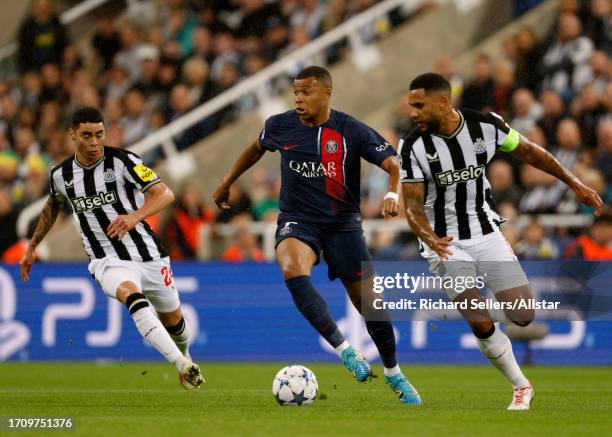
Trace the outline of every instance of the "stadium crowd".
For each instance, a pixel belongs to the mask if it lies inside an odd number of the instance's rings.
[[[120,18],[101,14],[88,44],[75,44],[59,21],[52,0],[34,0],[31,15],[22,23],[18,37],[18,80],[0,80],[0,251],[5,261],[17,261],[19,252],[15,224],[20,209],[46,194],[48,169],[74,152],[66,136],[68,116],[76,108],[87,104],[103,108],[108,146],[126,147],[236,84],[242,78],[247,77],[374,4],[375,0],[284,0],[276,3],[259,0],[170,0],[159,10],[150,1],[142,1]],[[563,0],[557,25],[546,40],[538,44],[531,29],[525,28],[504,43],[503,53],[494,59],[485,54],[477,55],[470,78],[454,72],[451,57],[440,53],[434,68],[453,84],[453,98],[458,106],[498,112],[518,131],[550,150],[563,163],[600,194],[608,205],[612,198],[612,60],[612,16],[608,0],[592,0],[584,3]],[[609,210],[589,229],[545,228],[535,220],[520,230],[512,220],[520,214],[549,213],[563,214],[592,212],[578,204],[564,185],[530,166],[521,166],[509,156],[500,156],[490,165],[488,175],[500,213],[510,221],[501,228],[518,255],[523,258],[594,257],[611,259],[612,219]],[[175,209],[156,224],[174,259],[193,259],[202,253],[201,229],[209,229],[217,248],[210,252],[212,257],[228,260],[265,259],[258,241],[247,229],[250,221],[275,222],[278,211],[279,177],[257,170],[248,190],[235,186],[232,192],[232,209],[217,213],[194,184],[179,189]],[[255,96],[248,96],[182,133],[174,142],[182,150],[257,105]],[[381,259],[418,258],[420,249],[413,233],[377,232],[371,242],[373,255]],[[363,185],[363,213],[366,218],[380,218],[380,201],[386,190],[386,175],[376,169],[368,173]],[[390,128],[382,134],[394,145],[411,124],[406,95],[401,95]],[[406,18],[398,14],[389,14],[361,36],[371,42]],[[312,61],[328,64],[343,59],[349,48],[343,43],[329,49],[323,58]],[[215,232],[218,223],[232,223],[237,230],[229,243]],[[156,153],[142,157],[151,165],[163,156]],[[272,89],[284,90],[286,82],[271,84]]]

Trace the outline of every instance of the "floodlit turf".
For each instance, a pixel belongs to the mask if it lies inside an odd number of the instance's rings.
[[[305,363],[318,376],[321,397],[310,407],[282,407],[277,405],[271,393],[272,376],[285,364],[202,364],[207,381],[199,392],[189,392],[181,388],[172,367],[164,363],[97,364],[39,363],[35,364],[1,363],[0,368],[0,416],[73,416],[76,428],[70,435],[106,436],[125,435],[215,436],[220,435],[263,436],[349,436],[365,435],[369,436],[476,435],[496,436],[567,435],[610,435],[612,396],[612,368],[594,368],[534,367],[526,370],[536,389],[535,404],[530,412],[505,412],[511,397],[509,386],[494,369],[484,366],[404,366],[404,371],[421,394],[425,404],[416,407],[400,405],[381,377],[369,383],[359,385],[340,365]],[[374,370],[383,373],[379,365]]]

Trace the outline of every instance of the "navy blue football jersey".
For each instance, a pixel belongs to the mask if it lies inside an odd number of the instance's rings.
[[[298,214],[302,219],[322,223],[360,223],[360,162],[362,157],[375,165],[380,165],[387,157],[395,155],[395,150],[385,139],[374,130],[345,113],[333,110],[327,122],[320,126],[314,127],[307,127],[300,121],[295,109],[287,112],[270,117],[266,122],[259,139],[261,146],[268,151],[279,151],[281,155],[281,183],[280,206],[282,214]]]

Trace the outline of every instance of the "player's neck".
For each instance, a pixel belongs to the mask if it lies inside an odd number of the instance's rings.
[[[328,121],[331,116],[331,110],[332,109],[328,108],[320,114],[316,114],[318,115],[312,119],[308,120],[299,119],[305,125],[309,127],[315,127],[320,126],[324,124]]]
[[[447,136],[451,135],[459,126],[461,122],[461,115],[457,111],[453,109],[446,117],[442,117],[439,127],[436,132],[442,135]]]
[[[82,155],[77,151],[75,152],[75,156],[78,163],[79,164],[84,167],[88,167],[97,162],[104,156],[104,148],[102,148],[101,151],[100,156],[94,159]]]

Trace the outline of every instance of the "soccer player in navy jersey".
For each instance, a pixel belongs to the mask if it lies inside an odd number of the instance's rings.
[[[332,90],[332,78],[328,71],[321,67],[311,66],[300,72],[294,80],[295,109],[269,118],[259,137],[241,155],[214,194],[215,203],[222,209],[229,209],[230,186],[268,151],[279,151],[281,156],[281,177],[280,212],[276,234],[276,255],[287,286],[299,311],[334,349],[344,364],[359,382],[365,382],[372,374],[371,369],[362,354],[349,345],[338,328],[326,304],[311,282],[311,268],[318,262],[321,251],[328,266],[329,280],[341,279],[354,306],[363,314],[371,308],[374,272],[363,234],[360,211],[360,163],[362,157],[386,171],[390,175],[388,192],[385,196],[382,213],[385,218],[398,215],[400,166],[394,149],[374,130],[350,116],[329,107]],[[367,329],[379,352],[384,366],[385,380],[403,404],[421,404],[420,397],[401,371],[397,363],[393,327],[388,317],[382,317],[379,310],[377,320],[366,320]]]

